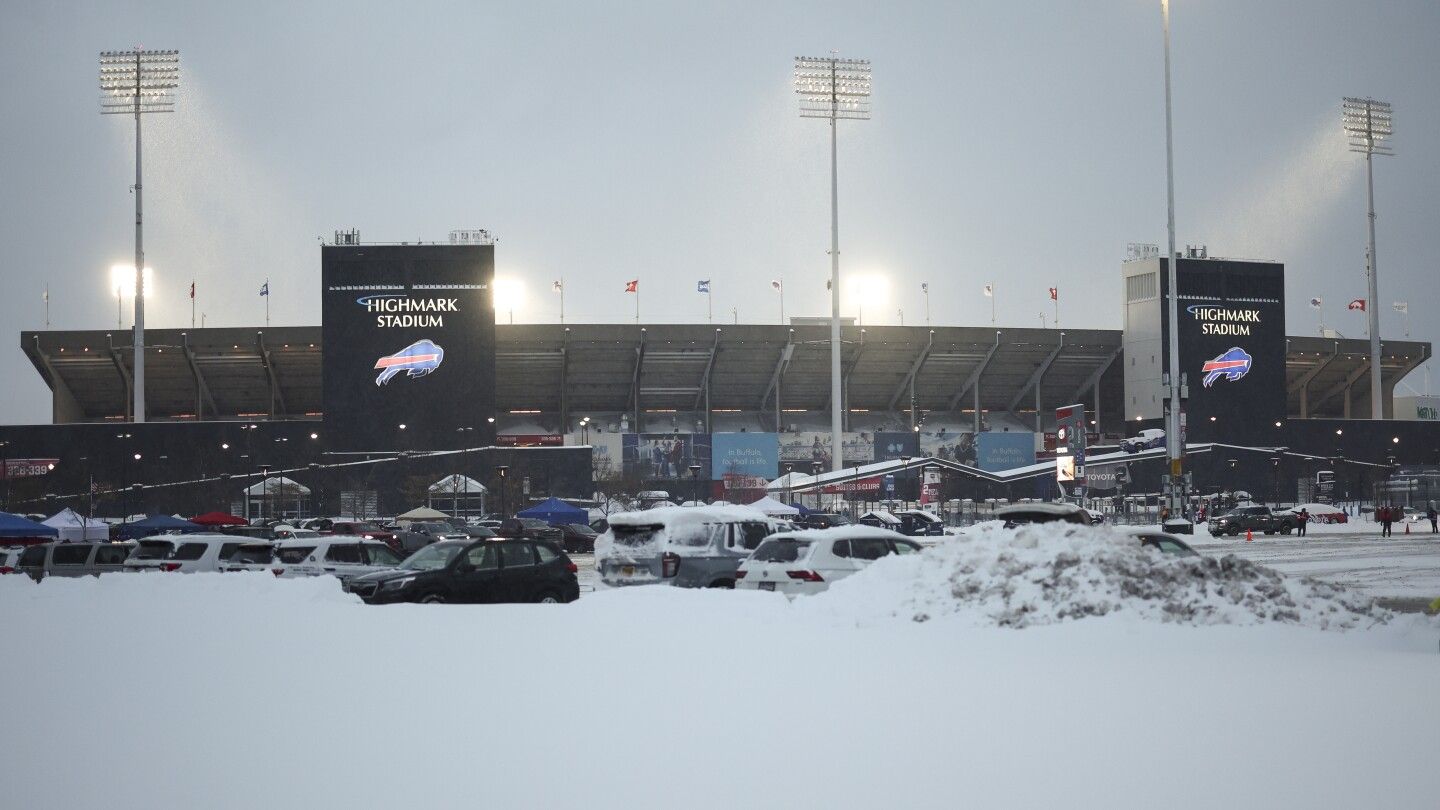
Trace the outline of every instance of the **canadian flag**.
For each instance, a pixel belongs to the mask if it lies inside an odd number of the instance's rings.
[[[1357,298],[1350,302],[1347,307],[1350,310],[1366,311],[1367,307],[1366,300],[1362,298]]]
[[[627,282],[625,286],[625,292],[630,293],[638,293],[638,279]]]

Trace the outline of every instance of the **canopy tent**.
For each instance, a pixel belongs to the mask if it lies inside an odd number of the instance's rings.
[[[457,473],[445,477],[429,485],[428,492],[432,495],[467,494],[483,494],[489,492],[485,486],[474,479]]]
[[[142,520],[121,524],[112,529],[112,539],[121,540],[136,539],[150,535],[175,532],[190,533],[201,531],[203,527],[189,521],[178,519],[168,515],[159,514],[150,516]]]
[[[43,525],[57,529],[59,541],[66,542],[105,541],[109,539],[109,526],[101,520],[83,517],[68,507],[44,521]]]
[[[59,531],[54,527],[36,522],[20,516],[5,512],[0,512],[0,537],[11,539],[26,538],[45,539],[58,537]]]
[[[215,526],[246,525],[245,519],[223,512],[214,511],[193,517],[190,522],[203,526]]]
[[[516,517],[525,518],[542,519],[553,525],[576,523],[577,524],[588,524],[589,519],[587,510],[571,505],[557,498],[552,497],[544,501],[517,513]]]
[[[766,496],[748,505],[762,512],[771,517],[797,517],[800,513],[798,509],[783,503],[771,497]]]
[[[297,496],[308,496],[312,490],[289,478],[282,476],[275,476],[264,479],[249,487],[245,491],[250,497],[276,497],[282,499],[291,498]]]
[[[447,514],[431,508],[425,507],[418,507],[397,516],[397,521],[426,521],[443,520],[449,517]]]

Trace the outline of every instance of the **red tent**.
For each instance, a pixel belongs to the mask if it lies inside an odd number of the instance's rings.
[[[193,517],[190,522],[197,524],[207,526],[243,525],[248,522],[242,518],[222,512],[216,511]]]

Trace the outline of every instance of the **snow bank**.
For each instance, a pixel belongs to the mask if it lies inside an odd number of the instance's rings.
[[[813,609],[861,618],[895,616],[920,622],[948,616],[975,624],[1019,628],[1115,614],[1153,621],[1194,625],[1284,623],[1329,630],[1367,627],[1387,622],[1391,614],[1353,591],[1313,580],[1288,578],[1267,567],[1230,555],[1219,557],[1177,557],[1142,547],[1134,536],[1114,528],[1048,524],[1008,530],[992,525],[980,526],[964,538],[948,538],[919,555],[885,558],[813,598]]]

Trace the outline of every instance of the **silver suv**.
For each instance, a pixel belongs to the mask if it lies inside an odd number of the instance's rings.
[[[20,555],[15,567],[37,581],[49,576],[68,577],[97,576],[102,573],[123,571],[126,560],[137,544],[131,542],[116,542],[49,543],[27,547]]]
[[[770,534],[790,528],[790,524],[745,506],[715,506],[711,507],[668,507],[610,515],[608,530],[595,543],[596,568],[603,583],[613,586],[663,584],[681,587],[734,587],[738,566]]]

